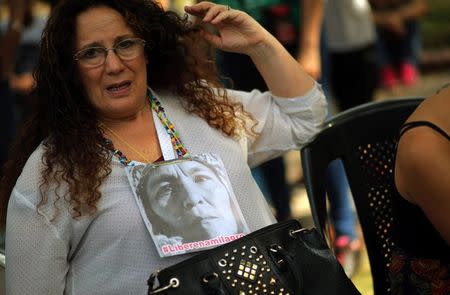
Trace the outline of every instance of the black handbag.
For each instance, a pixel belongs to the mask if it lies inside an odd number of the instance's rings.
[[[237,295],[252,294],[292,294],[319,295],[337,294],[341,295],[354,294],[360,294],[349,278],[345,274],[341,266],[321,236],[316,229],[304,229],[296,219],[270,225],[251,233],[239,239],[213,249],[205,251],[174,265],[151,274],[148,280],[148,294],[206,294],[210,295],[229,294]]]

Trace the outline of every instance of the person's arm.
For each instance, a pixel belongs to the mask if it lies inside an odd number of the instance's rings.
[[[289,99],[275,97],[269,92],[261,92],[257,90],[249,92],[231,90],[227,90],[230,98],[237,102],[242,103],[245,110],[251,113],[258,125],[253,126],[252,122],[247,127],[251,128],[257,133],[257,137],[249,136],[245,139],[246,146],[245,150],[248,157],[247,161],[250,167],[255,167],[268,160],[279,156],[290,150],[298,150],[316,134],[322,129],[323,123],[327,113],[326,101],[323,92],[322,93],[317,85],[314,90],[303,96]]]
[[[304,95],[310,91],[314,85],[314,81],[303,69],[299,64],[273,36],[247,14],[241,11],[232,9],[228,11],[226,6],[222,5],[218,5],[208,2],[202,2],[195,5],[185,7],[186,12],[196,16],[201,17],[204,23],[214,25],[217,29],[220,35],[214,35],[203,30],[203,37],[216,47],[222,50],[232,52],[246,54],[252,59],[255,65],[265,81],[269,89],[275,96],[284,97],[295,97]]]
[[[306,72],[310,74],[315,79],[320,78],[321,72],[320,42],[320,40],[324,6],[324,0],[300,0],[303,6],[302,13],[299,23],[299,30],[300,34],[299,39],[299,52],[296,60],[302,65]]]
[[[373,16],[374,22],[378,25],[388,28],[397,33],[401,34],[405,34],[405,28],[404,26],[406,21],[418,19],[426,14],[428,7],[427,3],[423,0],[414,0],[395,9],[389,10],[373,10]]]
[[[38,215],[35,204],[27,197],[14,190],[9,201],[6,229],[6,268],[5,272],[6,294],[13,295],[33,294],[37,295],[58,294],[64,294],[66,280],[66,276],[69,266],[67,255],[69,248],[68,243],[64,242],[54,227],[46,216]]]
[[[398,147],[395,172],[395,179],[398,190],[404,198],[421,207],[427,217],[445,240],[450,244],[450,220],[448,216],[450,209],[450,142],[445,136],[428,127],[416,127],[406,132],[401,138]],[[428,121],[432,122],[444,130],[448,135],[450,128],[450,122],[448,114],[450,107],[450,89],[447,84],[436,93],[422,102],[406,122],[417,121]]]
[[[430,221],[437,230],[450,246],[450,220],[449,216],[450,208],[450,145],[447,139],[437,132],[430,128],[426,127],[416,127],[406,132],[402,137],[399,143],[396,160],[395,175],[395,180],[398,190],[403,197],[409,201],[419,206]]]
[[[400,7],[396,10],[397,15],[402,19],[405,21],[408,20],[418,19],[421,17],[425,15],[428,10],[428,6],[427,3],[423,0],[414,0]]]
[[[372,14],[373,19],[375,24],[391,31],[400,35],[404,34],[406,30],[404,22],[402,18],[398,17],[398,16],[395,11],[373,11]]]

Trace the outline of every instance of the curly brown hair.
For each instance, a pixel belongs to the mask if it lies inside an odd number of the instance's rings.
[[[254,121],[250,114],[244,111],[242,105],[230,101],[222,85],[210,51],[202,39],[197,28],[189,22],[187,17],[181,17],[174,12],[164,11],[158,3],[147,0],[66,0],[60,2],[52,11],[42,37],[40,57],[35,73],[37,101],[34,111],[17,140],[8,161],[4,166],[0,192],[0,221],[3,226],[6,219],[6,210],[11,192],[29,156],[42,142],[44,146],[42,181],[40,186],[41,200],[39,206],[47,202],[46,193],[51,183],[60,186],[65,182],[69,188],[64,196],[57,196],[69,203],[74,218],[95,212],[97,203],[101,196],[99,188],[111,171],[111,155],[97,121],[97,115],[83,89],[73,57],[75,46],[76,20],[79,14],[93,7],[106,6],[119,12],[133,31],[149,45],[144,49],[149,62],[146,70],[158,75],[148,75],[148,85],[155,89],[166,89],[183,98],[183,105],[185,109],[205,119],[209,125],[232,137],[239,136],[241,128],[252,133],[247,127],[246,120]]]

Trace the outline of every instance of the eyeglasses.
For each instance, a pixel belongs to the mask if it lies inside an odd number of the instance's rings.
[[[112,48],[107,48],[99,46],[91,47],[86,48],[79,51],[73,56],[74,60],[78,61],[82,66],[91,67],[95,67],[100,66],[104,64],[109,50],[113,50],[116,55],[122,60],[131,60],[137,57],[142,54],[145,46],[145,40],[138,38],[130,38],[122,40],[118,43]]]

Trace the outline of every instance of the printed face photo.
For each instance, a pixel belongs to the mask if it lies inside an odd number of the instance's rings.
[[[200,241],[243,233],[244,221],[227,176],[225,169],[219,160],[209,162],[192,159],[172,162],[147,165],[144,169],[137,188],[137,195],[141,201],[148,219],[151,225],[154,236],[164,236],[167,240],[174,239],[168,243],[178,242],[185,243]]]

